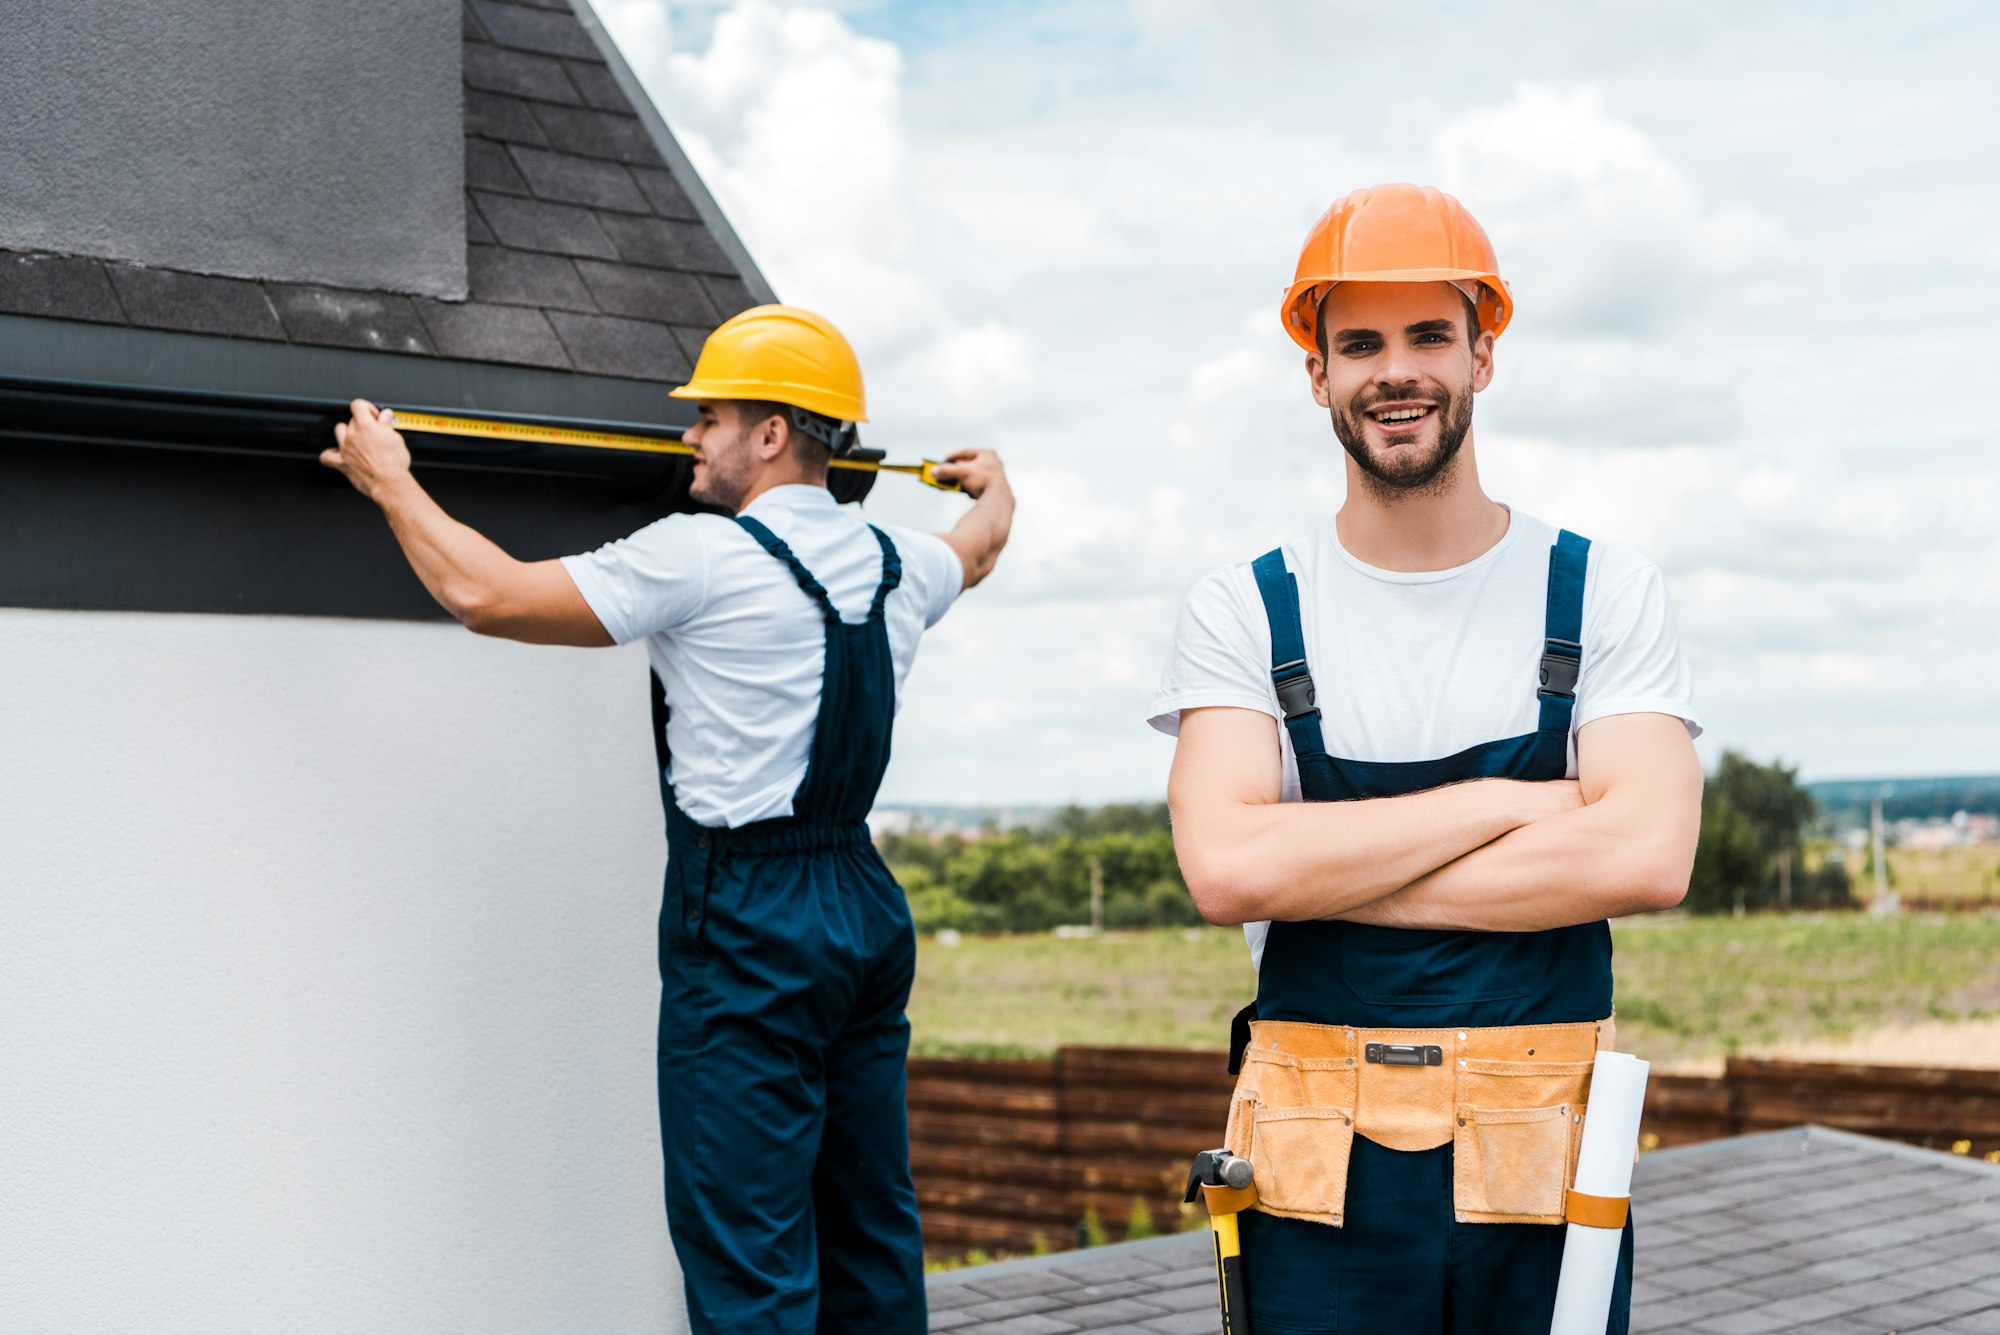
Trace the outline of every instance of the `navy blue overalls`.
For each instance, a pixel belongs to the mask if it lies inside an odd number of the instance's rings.
[[[878,528],[884,571],[865,621],[845,624],[823,587],[780,539],[753,518],[735,521],[789,570],[825,619],[825,660],[821,702],[806,773],[793,799],[793,814],[731,829],[699,826],[681,810],[661,767],[670,845],[658,939],[663,990],[657,1066],[667,1209],[696,1335],[847,1331],[920,1332],[926,1329],[920,1234],[908,1152],[904,1080],[909,1031],[904,1013],[915,966],[915,938],[906,899],[872,845],[865,822],[889,759],[896,681],[884,609],[902,574],[896,547]]]
[[[1452,1145],[1416,1152],[1393,1151],[1357,1135],[1352,1143],[1343,1227],[1247,1211],[1240,1218],[1253,1335],[1340,1331],[1393,1335],[1547,1335],[1565,1231],[1558,1225],[1457,1223],[1453,1206]],[[1604,921],[1531,934],[1406,930],[1331,921],[1272,923],[1262,952],[1256,1018],[1384,1028],[1504,1026],[1596,1022],[1612,1012],[1611,939]],[[1252,566],[1271,628],[1272,674],[1307,802],[1382,798],[1476,778],[1562,780],[1582,655],[1581,630],[1588,541],[1565,530],[1551,549],[1537,731],[1477,745],[1440,760],[1364,763],[1327,754],[1303,639],[1297,583],[1277,549]],[[1622,1335],[1628,1323],[1632,1237],[1627,1223],[1608,1331]]]

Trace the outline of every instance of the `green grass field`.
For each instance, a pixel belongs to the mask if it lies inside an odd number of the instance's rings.
[[[1973,915],[1872,919],[1858,913],[1706,918],[1665,917],[1614,926],[1620,1047],[1671,1068],[1700,1064],[1740,1049],[1776,1049],[1879,1029],[2000,1016],[2000,917]],[[1122,933],[1066,941],[1044,936],[968,937],[955,947],[923,940],[910,1010],[918,1055],[1040,1056],[1068,1044],[1222,1047],[1229,1017],[1254,993],[1255,980],[1240,933],[1232,928]]]

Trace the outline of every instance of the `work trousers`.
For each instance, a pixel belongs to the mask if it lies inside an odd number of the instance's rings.
[[[914,972],[915,944],[906,899],[870,845],[762,854],[709,852],[705,835],[676,841],[661,918],[662,1007],[658,1072],[668,1220],[683,1271],[694,1335],[801,1335],[805,1332],[923,1332],[926,1328],[920,1233],[909,1166],[905,1082],[909,1031],[904,1012]]]
[[[1549,1332],[1566,1229],[1559,1225],[1458,1223],[1452,1207],[1452,1145],[1416,1152],[1393,1151],[1357,1135],[1352,1143],[1342,1228],[1248,1211],[1239,1216],[1250,1330],[1258,1335],[1545,1335]],[[1633,1235],[1627,1220],[1606,1335],[1626,1335],[1629,1314]]]

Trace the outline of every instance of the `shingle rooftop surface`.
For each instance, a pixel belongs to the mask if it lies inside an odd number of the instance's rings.
[[[1636,1269],[1631,1330],[1637,1335],[1764,1335],[1774,1331],[1825,1335],[2000,1335],[2000,1167],[1814,1126],[1661,1151],[1642,1158],[1635,1171]],[[1212,1335],[1219,1327],[1208,1234],[1203,1232],[934,1274],[928,1284],[931,1330],[970,1335]]]
[[[683,381],[704,338],[720,321],[756,303],[762,279],[742,272],[689,196],[703,187],[676,174],[687,172],[668,136],[654,137],[568,0],[466,0],[463,21],[464,132],[469,296],[463,302],[307,285],[251,281],[80,257],[0,249],[0,313],[246,339],[554,369],[659,382]]]

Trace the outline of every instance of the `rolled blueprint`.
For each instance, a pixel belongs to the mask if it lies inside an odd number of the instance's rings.
[[[1574,1185],[1578,1194],[1610,1198],[1628,1198],[1649,1066],[1647,1062],[1626,1054],[1601,1050],[1596,1054]],[[1568,1223],[1550,1335],[1604,1335],[1607,1325],[1623,1229],[1598,1227],[1572,1221]]]

